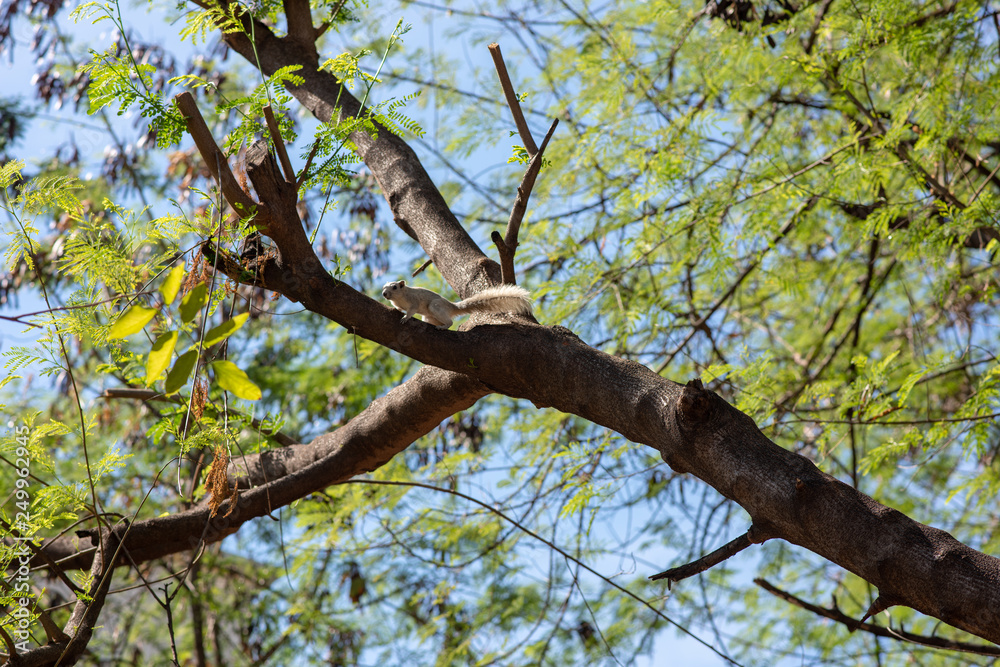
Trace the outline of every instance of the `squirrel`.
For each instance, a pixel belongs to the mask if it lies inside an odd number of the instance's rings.
[[[403,324],[417,314],[422,315],[424,320],[440,329],[448,329],[451,325],[454,317],[475,312],[489,312],[498,313],[511,312],[530,315],[532,310],[528,291],[521,287],[507,284],[491,287],[457,303],[453,303],[431,290],[407,286],[404,280],[388,282],[382,289],[382,296],[389,300],[396,309],[405,313],[401,321]]]

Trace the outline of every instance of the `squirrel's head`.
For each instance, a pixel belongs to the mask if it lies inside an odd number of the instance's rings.
[[[383,288],[382,293],[383,297],[391,300],[392,295],[406,286],[405,281],[401,280],[387,283]]]

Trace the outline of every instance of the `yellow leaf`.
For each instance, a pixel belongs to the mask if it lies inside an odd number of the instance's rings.
[[[208,301],[208,292],[206,283],[200,283],[187,294],[183,297],[180,307],[180,313],[183,322],[187,323],[193,320],[201,309]]]
[[[211,329],[206,333],[203,345],[206,347],[216,344],[226,339],[236,331],[244,324],[250,313],[243,313]]]
[[[135,305],[126,310],[111,327],[108,335],[109,339],[115,339],[124,338],[143,329],[144,326],[150,322],[157,313],[156,309],[148,308],[143,306]]]
[[[197,350],[189,350],[177,359],[167,376],[165,383],[165,392],[167,396],[177,393],[186,383],[194,367],[197,357]]]
[[[160,335],[154,343],[147,359],[145,384],[149,386],[159,378],[159,377],[168,366],[178,338],[178,333],[175,331],[170,331]]]
[[[183,263],[173,268],[168,275],[161,286],[160,291],[164,298],[164,304],[169,305],[174,301],[179,290],[184,273],[185,267]]]
[[[246,374],[234,364],[228,361],[214,361],[211,365],[215,373],[217,382],[222,388],[231,392],[238,397],[249,400],[259,400],[262,395],[260,388],[250,380]]]

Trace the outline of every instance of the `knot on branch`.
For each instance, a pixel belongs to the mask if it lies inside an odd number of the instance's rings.
[[[698,379],[693,379],[686,384],[678,400],[678,416],[682,422],[691,423],[702,423],[708,420],[712,412],[712,392],[704,389],[702,382]]]

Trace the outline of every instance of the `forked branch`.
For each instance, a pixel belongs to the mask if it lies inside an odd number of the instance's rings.
[[[514,268],[514,256],[518,242],[520,226],[526,211],[528,199],[542,164],[543,155],[548,143],[558,124],[557,118],[550,127],[539,149],[532,157],[521,183],[518,187],[516,197],[503,239],[496,230],[491,234],[491,238],[496,246],[500,257],[501,273],[503,282],[509,284],[516,284]]]

